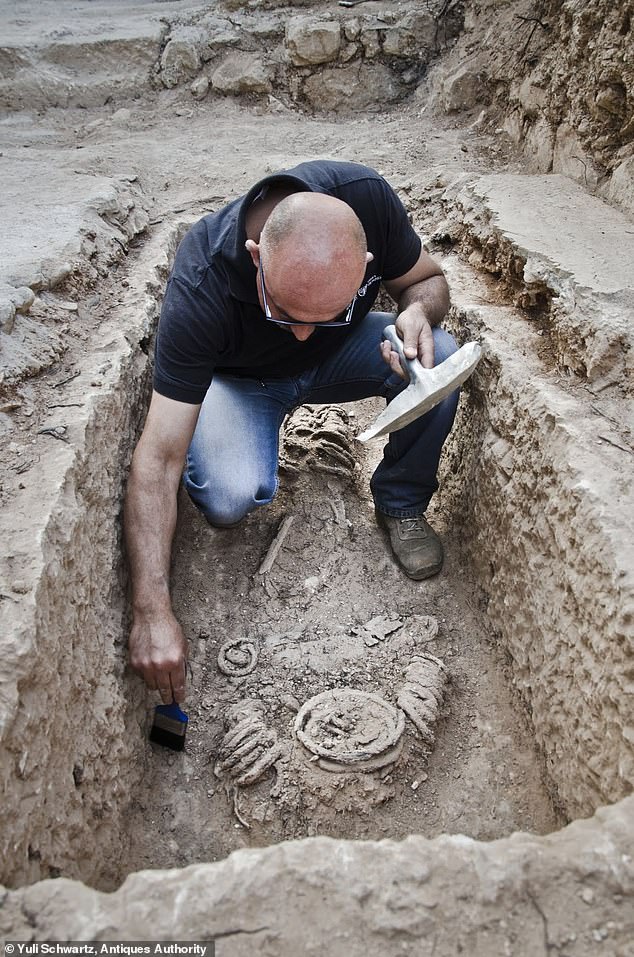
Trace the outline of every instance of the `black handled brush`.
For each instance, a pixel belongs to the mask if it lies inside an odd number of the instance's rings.
[[[188,717],[174,700],[170,705],[156,705],[154,718],[149,737],[150,741],[175,751],[183,751],[185,744],[185,739],[188,721]]]

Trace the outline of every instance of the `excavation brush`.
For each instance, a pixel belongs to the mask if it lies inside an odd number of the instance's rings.
[[[403,343],[397,333],[394,324],[384,328],[383,337],[390,342],[399,355],[402,368],[409,377],[409,385],[392,400],[371,426],[358,436],[359,441],[365,442],[375,437],[396,431],[406,426],[430,410],[462,384],[476,368],[481,356],[481,346],[476,342],[469,342],[443,362],[431,369],[425,369],[417,359],[409,359],[405,357]]]

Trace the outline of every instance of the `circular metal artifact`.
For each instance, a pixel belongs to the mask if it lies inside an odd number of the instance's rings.
[[[247,639],[239,638],[226,641],[220,648],[218,654],[218,668],[226,675],[232,677],[240,677],[248,675],[255,669],[258,659],[258,650],[254,642]]]
[[[317,695],[305,703],[296,716],[294,727],[297,738],[308,750],[319,757],[320,766],[328,770],[373,770],[395,761],[400,753],[400,741],[404,728],[404,714],[377,694],[344,688],[328,690]]]

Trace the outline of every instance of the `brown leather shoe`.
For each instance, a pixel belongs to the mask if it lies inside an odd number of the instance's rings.
[[[441,570],[443,562],[443,548],[441,540],[423,516],[399,519],[386,515],[375,508],[377,524],[387,532],[393,553],[398,563],[407,576],[415,580],[422,580],[437,574]]]

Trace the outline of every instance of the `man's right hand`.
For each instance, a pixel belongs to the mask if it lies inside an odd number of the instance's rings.
[[[144,430],[134,454],[128,484],[125,512],[125,531],[132,586],[133,625],[129,641],[130,661],[132,666],[144,679],[150,689],[159,690],[165,704],[184,700],[187,647],[181,627],[173,615],[169,594],[170,555],[177,514],[177,493],[186,452],[194,431],[200,407],[172,400],[154,392]]]
[[[170,613],[164,612],[159,618],[135,617],[129,640],[130,663],[133,669],[141,675],[150,689],[159,691],[163,702],[168,704],[175,700],[180,703],[185,699],[187,644],[182,629],[175,617]]]

